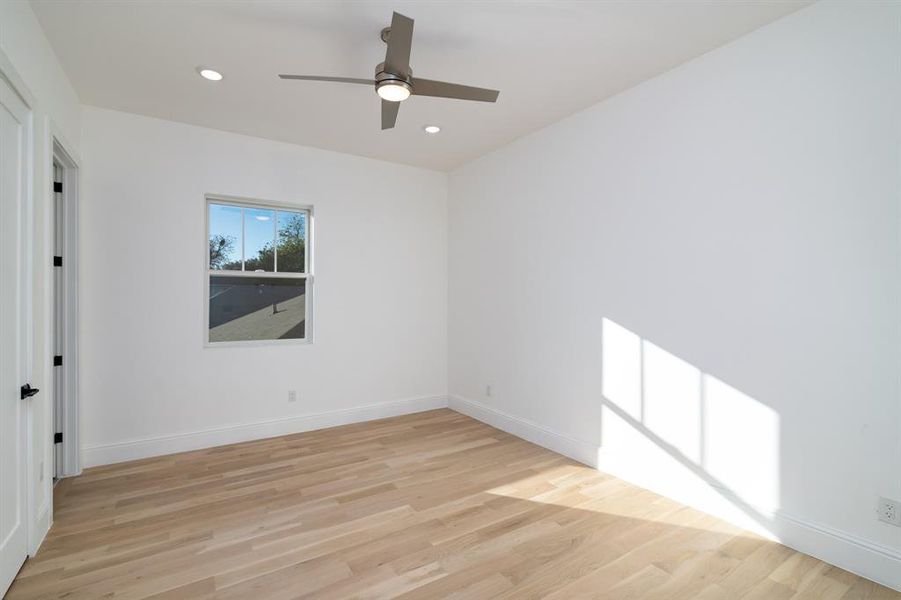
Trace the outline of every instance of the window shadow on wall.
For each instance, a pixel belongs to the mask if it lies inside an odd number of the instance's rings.
[[[773,514],[780,507],[780,418],[773,409],[606,317],[603,321],[603,369],[601,435],[601,456],[607,455],[622,468],[635,472],[650,472],[660,485],[669,489],[683,490],[687,496],[696,496],[701,488],[709,489],[768,531],[773,529]]]

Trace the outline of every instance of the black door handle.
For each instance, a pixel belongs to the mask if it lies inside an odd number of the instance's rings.
[[[28,398],[37,394],[40,390],[37,388],[33,388],[27,383],[22,385],[20,389],[21,395],[21,399],[24,400]]]

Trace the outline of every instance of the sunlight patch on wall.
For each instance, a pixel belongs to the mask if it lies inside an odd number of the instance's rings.
[[[779,507],[779,416],[771,408],[611,320],[604,318],[603,326],[601,447],[626,471],[640,473],[645,480],[652,479],[658,487],[678,491],[683,498],[696,496],[700,489],[711,489],[758,522],[767,521],[764,513]]]
[[[701,430],[702,411],[701,406],[701,371],[692,365],[655,345],[642,340],[643,369],[642,381],[644,413],[643,423],[694,463],[701,464],[702,435]]]
[[[642,375],[641,338],[627,329],[604,318],[602,333],[603,348],[611,350],[603,352],[602,367],[604,375],[602,389],[603,395],[615,403],[632,418],[642,420]]]
[[[705,432],[705,459],[702,464],[706,471],[733,492],[755,505],[776,509],[779,504],[779,417],[774,410],[712,376],[704,374]]]

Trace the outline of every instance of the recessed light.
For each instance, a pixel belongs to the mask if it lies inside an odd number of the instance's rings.
[[[254,219],[261,221],[266,221],[270,220],[270,216],[258,215],[254,217],[256,218]]]
[[[427,125],[423,128],[426,133],[433,134],[437,133],[441,131],[440,127],[436,125]]]
[[[219,81],[223,79],[223,75],[219,72],[213,69],[208,68],[204,67],[198,67],[197,72],[204,78],[211,81]]]

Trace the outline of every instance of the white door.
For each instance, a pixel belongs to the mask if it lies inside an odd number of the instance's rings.
[[[26,402],[20,399],[21,387],[25,382],[24,340],[23,259],[24,210],[26,205],[27,183],[28,111],[24,104],[4,80],[0,79],[0,597],[4,594],[27,556],[26,492],[25,413]]]

